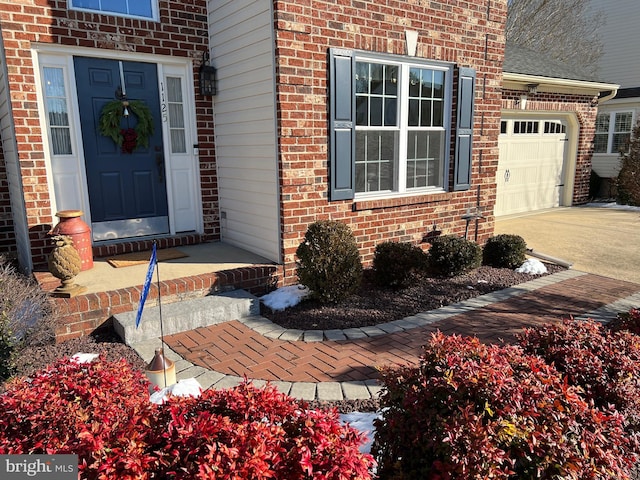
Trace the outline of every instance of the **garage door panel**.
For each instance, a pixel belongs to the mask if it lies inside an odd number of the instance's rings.
[[[564,154],[566,143],[566,133],[544,133],[542,120],[537,133],[513,133],[513,127],[499,136],[499,162],[496,175],[497,193],[495,212],[496,216],[527,212],[559,206],[562,193],[562,186],[564,175]],[[526,124],[532,124],[529,119]],[[526,131],[531,132],[530,128]]]

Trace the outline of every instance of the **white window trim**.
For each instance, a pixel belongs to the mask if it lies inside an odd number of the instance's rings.
[[[619,152],[612,152],[614,133],[615,135],[615,118],[617,114],[631,114],[631,128],[630,133],[632,136],[634,126],[636,123],[636,113],[634,109],[621,109],[619,110],[598,112],[597,115],[609,115],[609,126],[607,134],[607,145],[606,152],[594,152],[593,155],[598,156],[596,155],[604,156],[619,155]],[[602,135],[605,133],[594,131],[594,140],[596,135]]]
[[[159,0],[150,0],[151,3],[152,13],[151,17],[141,16],[111,11],[105,11],[101,9],[96,10],[96,9],[76,7],[71,4],[73,0],[69,0],[69,5],[68,9],[72,10],[85,12],[96,13],[127,18],[147,20],[150,21],[159,21],[159,6],[158,4]],[[101,2],[107,1],[111,0],[101,0]],[[132,1],[140,1],[138,0],[129,0]]]
[[[399,60],[397,56],[392,56],[356,53],[355,62],[378,63],[384,65],[397,65],[399,69],[398,96],[398,103],[400,110],[398,116],[399,126],[390,127],[380,126],[371,127],[355,126],[356,131],[371,130],[399,131],[398,159],[395,166],[394,191],[362,192],[355,192],[355,200],[364,200],[416,196],[421,195],[448,192],[449,182],[450,156],[451,151],[453,80],[454,64],[429,60],[421,61],[415,58]],[[409,97],[405,80],[409,75],[409,71],[411,67],[420,68],[427,68],[445,72],[443,116],[443,129],[436,127],[422,127],[426,130],[437,131],[444,131],[444,143],[442,171],[442,187],[424,187],[406,188],[407,154],[407,142],[409,129],[408,122]]]

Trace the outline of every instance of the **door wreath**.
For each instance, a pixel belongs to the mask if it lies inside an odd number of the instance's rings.
[[[99,121],[99,130],[102,135],[111,138],[121,149],[122,153],[131,153],[137,148],[142,147],[147,148],[149,144],[149,138],[154,132],[153,117],[150,110],[144,102],[136,100],[114,100],[107,103],[102,109]],[[127,118],[128,125],[130,113],[137,117],[137,125],[133,128],[121,128],[122,118]]]

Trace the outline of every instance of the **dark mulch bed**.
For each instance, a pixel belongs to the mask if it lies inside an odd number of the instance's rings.
[[[437,278],[424,275],[414,277],[409,287],[399,290],[380,288],[374,281],[371,271],[365,271],[362,284],[357,292],[336,305],[324,305],[312,300],[306,300],[295,306],[282,311],[274,311],[262,305],[262,315],[281,326],[287,328],[306,330],[319,330],[342,329],[375,325],[395,320],[478,296],[528,281],[540,276],[520,273],[510,269],[483,266],[466,275],[450,278]],[[548,275],[565,269],[557,265],[547,264]]]
[[[435,278],[424,276],[416,277],[410,287],[396,291],[378,287],[373,281],[370,272],[365,272],[362,285],[358,292],[336,305],[326,306],[310,300],[283,311],[275,312],[265,307],[262,314],[276,323],[286,328],[304,329],[342,329],[383,323],[464,300],[531,280],[537,276],[517,273],[513,270],[482,267],[469,274],[453,278]],[[144,370],[145,364],[131,348],[126,346],[111,330],[61,343],[27,348],[20,356],[18,363],[18,375],[28,375],[59,358],[80,352],[101,354],[108,360],[118,360],[124,358],[136,368]],[[312,402],[311,407],[337,407],[342,414],[354,411],[376,411],[379,404],[375,399],[326,403]],[[564,269],[556,265],[546,265],[550,274]]]

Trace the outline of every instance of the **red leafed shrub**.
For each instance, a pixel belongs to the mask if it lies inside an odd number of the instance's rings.
[[[350,427],[340,425],[336,411],[308,411],[302,405],[271,387],[258,389],[249,383],[230,390],[206,390],[199,399],[181,399],[168,402],[161,411],[159,424],[163,426],[163,441],[157,446],[161,458],[163,478],[187,479],[198,478],[237,479],[315,479],[324,480],[371,479],[369,469],[373,463],[371,455],[359,453],[359,447],[363,441],[362,435]]]
[[[197,478],[234,479],[268,479],[366,480],[371,478],[372,457],[359,451],[364,437],[354,429],[340,424],[336,411],[309,411],[293,399],[280,393],[273,387],[258,388],[246,383],[232,390],[205,391],[200,398],[174,398],[162,406],[149,403],[148,381],[124,362],[97,361],[91,364],[81,364],[64,359],[29,379],[17,379],[9,383],[0,398],[0,454],[45,453],[68,453],[79,454],[81,479],[190,479]]]
[[[541,356],[549,363],[553,362],[556,368],[567,377],[568,382],[583,389],[587,399],[592,400],[597,407],[606,408],[609,404],[626,416],[632,431],[640,432],[640,337],[626,330],[612,331],[605,326],[592,320],[585,321],[567,320],[561,324],[547,325],[534,329],[526,329],[520,337],[520,343],[527,352]]]
[[[476,339],[438,334],[434,335],[426,347],[419,367],[407,367],[383,370],[383,418],[377,422],[373,451],[379,463],[378,471],[381,479],[454,479],[458,480],[485,479],[628,479],[632,460],[629,454],[631,443],[623,428],[624,418],[620,413],[595,408],[582,398],[577,388],[568,385],[554,368],[538,357],[526,354],[517,346],[484,345]]]
[[[607,324],[607,328],[612,331],[628,331],[636,335],[640,335],[640,308],[636,308],[624,313],[618,314],[617,318]]]
[[[108,362],[103,360],[83,365],[66,358],[58,362],[27,379],[16,379],[8,384],[6,390],[0,397],[0,454],[55,453],[71,453],[79,455],[82,478],[144,479],[155,460],[148,448],[151,433],[149,429],[153,408],[148,399],[148,383],[144,375],[134,370],[125,362]]]

